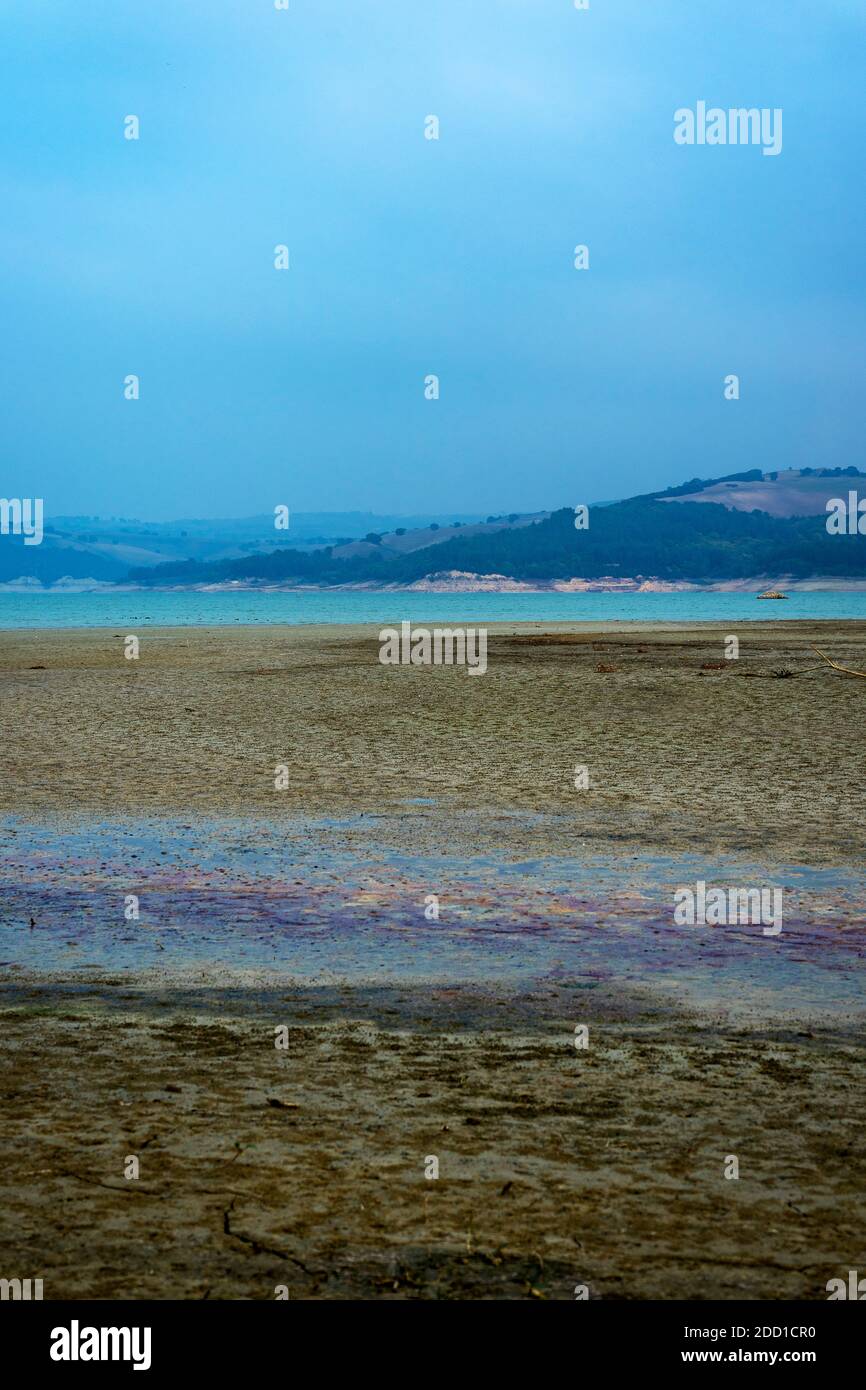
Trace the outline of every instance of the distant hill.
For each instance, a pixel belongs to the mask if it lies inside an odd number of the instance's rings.
[[[292,513],[289,531],[275,531],[273,513],[246,518],[209,520],[189,519],[167,522],[144,522],[128,518],[84,516],[46,516],[43,542],[38,546],[24,546],[22,538],[0,534],[0,584],[28,577],[50,585],[63,578],[112,582],[125,579],[132,567],[138,571],[155,565],[188,560],[214,562],[282,548],[308,551],[341,541],[350,545],[369,533],[389,532],[400,526],[410,534],[421,533],[432,524],[447,527],[454,521],[468,525],[479,522],[478,514],[420,514],[409,517],[357,512]]]
[[[805,579],[815,576],[866,579],[866,537],[830,536],[826,529],[826,499],[844,495],[866,476],[855,469],[765,473],[757,470],[709,480],[696,480],[656,493],[591,508],[589,529],[575,529],[573,507],[527,516],[500,517],[465,527],[423,528],[371,535],[361,544],[330,546],[304,552],[292,547],[206,563],[190,560],[131,570],[129,578],[138,583],[166,585],[244,583],[329,586],[347,584],[404,587],[445,571],[533,583],[559,580],[616,578],[704,584],[771,577]],[[765,505],[749,507],[756,498]]]
[[[360,540],[331,548],[332,558],[343,560],[361,557],[381,559],[394,559],[418,550],[441,545],[456,539],[464,542],[472,537],[492,535],[504,530],[525,527],[550,517],[549,511],[530,514],[512,514],[469,524],[458,521],[449,525],[437,523],[414,529],[402,525],[390,533],[378,532],[374,541]]]
[[[761,511],[775,517],[826,516],[826,500],[840,495],[840,480],[862,477],[856,468],[827,470],[819,469],[790,470],[763,474],[759,471],[705,484],[693,491],[662,495],[665,500],[681,503],[693,501],[701,503],[717,503],[739,511]]]
[[[433,576],[456,573],[462,586],[511,582],[530,584],[581,579],[591,581],[626,579],[700,584],[751,579],[864,578],[863,537],[828,536],[825,525],[827,499],[857,488],[866,497],[866,474],[855,469],[751,470],[713,479],[694,478],[673,487],[621,501],[592,505],[588,530],[575,530],[572,509],[481,517],[471,514],[401,516],[357,512],[292,514],[288,531],[275,531],[273,514],[233,520],[188,520],[154,523],[83,516],[47,518],[41,546],[24,546],[21,537],[0,536],[0,584],[27,577],[46,585],[64,580],[165,585],[235,584],[408,586],[421,584]]]

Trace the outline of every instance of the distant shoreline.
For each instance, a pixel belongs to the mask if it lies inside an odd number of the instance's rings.
[[[171,585],[103,582],[89,579],[61,581],[45,585],[37,580],[0,582],[0,593],[34,595],[137,593],[379,593],[479,594],[488,593],[514,594],[647,593],[762,593],[768,589],[795,592],[866,593],[866,578],[841,578],[833,576],[817,576],[797,579],[777,576],[760,576],[701,583],[638,577],[617,579],[611,576],[594,579],[524,581],[501,575],[483,575],[451,571],[448,575],[436,575],[408,584],[383,584],[370,581],[331,585],[272,583],[258,579]]]

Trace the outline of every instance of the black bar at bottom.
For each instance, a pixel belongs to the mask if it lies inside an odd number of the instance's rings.
[[[333,1373],[342,1356],[354,1377],[375,1357],[387,1377],[400,1370],[402,1379],[414,1372],[426,1383],[437,1364],[453,1370],[479,1359],[487,1377],[502,1357],[507,1372],[517,1344],[524,1355],[538,1361],[539,1375],[555,1349],[566,1356],[575,1374],[592,1363],[610,1372],[638,1370],[645,1374],[711,1366],[809,1367],[823,1376],[856,1365],[865,1327],[862,1311],[829,1302],[660,1303],[592,1300],[565,1305],[510,1305],[501,1324],[494,1303],[431,1305],[415,1302],[387,1314],[379,1303],[301,1302],[2,1302],[0,1312],[5,1365],[17,1364],[21,1370],[93,1377],[99,1370],[159,1377],[179,1371],[212,1371],[220,1376],[274,1374],[308,1379],[314,1369]],[[417,1340],[402,1342],[408,1332]]]

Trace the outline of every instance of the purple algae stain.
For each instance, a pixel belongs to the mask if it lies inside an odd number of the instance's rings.
[[[93,969],[131,972],[206,967],[230,972],[269,971],[302,981],[474,983],[511,989],[544,980],[590,990],[603,983],[638,991],[661,991],[703,1007],[734,1008],[743,996],[781,1006],[849,1013],[860,1009],[866,930],[864,875],[833,869],[764,865],[726,857],[591,854],[514,862],[493,857],[427,856],[393,852],[376,821],[362,818],[339,821],[299,821],[289,827],[258,820],[130,820],[32,824],[13,818],[0,822],[0,948],[4,969],[80,973]],[[778,884],[785,892],[783,932],[770,938],[756,925],[678,927],[673,917],[674,889],[700,880],[725,885]]]

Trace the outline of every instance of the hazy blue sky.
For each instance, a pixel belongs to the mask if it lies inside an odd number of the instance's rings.
[[[2,23],[2,496],[44,496],[46,512],[154,517],[244,515],[273,508],[408,511],[533,509],[608,498],[740,468],[864,464],[864,0],[596,0],[582,13],[568,0],[292,0],[284,13],[269,0],[0,0]],[[680,147],[673,142],[673,111],[705,99],[710,105],[783,108],[783,153],[772,159],[754,147]],[[741,400],[723,399],[725,374],[740,374]],[[126,374],[140,374],[141,400],[123,400]],[[575,244],[590,245],[590,271],[573,269]],[[276,243],[290,246],[290,271],[272,268]],[[125,115],[141,118],[140,141],[123,139]],[[424,400],[426,374],[439,374],[441,399]],[[439,142],[423,138],[428,113],[442,122]]]

